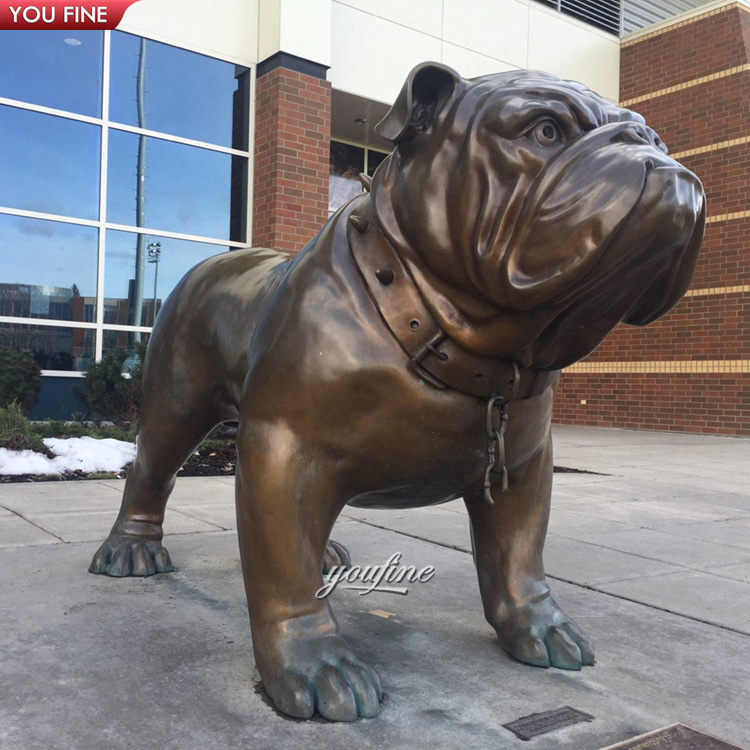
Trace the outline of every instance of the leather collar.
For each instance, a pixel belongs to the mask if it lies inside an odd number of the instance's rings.
[[[559,372],[521,368],[516,362],[476,355],[461,347],[446,335],[430,311],[402,260],[377,226],[372,210],[370,195],[365,195],[351,204],[347,222],[347,240],[353,257],[374,302],[387,327],[408,356],[411,368],[419,378],[439,389],[451,388],[466,394],[482,398],[498,397],[505,401],[531,398],[542,393],[557,379]]]

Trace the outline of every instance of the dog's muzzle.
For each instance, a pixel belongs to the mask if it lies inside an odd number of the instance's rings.
[[[633,305],[627,312],[626,321],[644,325],[665,312],[683,295],[690,280],[703,233],[705,203],[702,185],[694,174],[666,155],[666,149],[652,129],[637,122],[607,124],[584,136],[548,163],[536,180],[522,211],[506,253],[508,291],[514,308],[524,310],[559,302],[561,296],[568,296],[593,276],[601,282],[622,272],[621,280],[632,284]]]

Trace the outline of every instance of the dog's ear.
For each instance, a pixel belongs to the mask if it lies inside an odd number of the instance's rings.
[[[408,140],[419,133],[425,132],[431,125],[436,115],[451,97],[460,79],[459,75],[450,67],[437,63],[428,63],[417,65],[410,73],[394,104],[384,118],[375,128],[378,135],[398,145]]]

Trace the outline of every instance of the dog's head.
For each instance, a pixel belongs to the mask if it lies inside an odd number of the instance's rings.
[[[515,71],[466,80],[446,66],[426,63],[413,69],[393,107],[378,126],[378,132],[395,144],[394,154],[381,165],[372,184],[378,222],[394,245],[441,290],[454,289],[456,299],[465,299],[464,316],[474,320],[496,334],[475,347],[495,356],[511,356],[538,367],[559,368],[586,356],[619,321],[643,326],[669,311],[687,291],[703,235],[705,204],[703,188],[695,175],[666,155],[667,149],[639,114],[613,105],[581,85],[538,72]],[[516,333],[497,334],[506,318]]]

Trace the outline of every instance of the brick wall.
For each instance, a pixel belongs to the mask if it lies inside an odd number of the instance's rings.
[[[555,421],[564,423],[742,435],[750,435],[750,11],[744,6],[730,2],[722,8],[624,43],[621,54],[621,103],[641,113],[669,146],[671,154],[702,178],[709,204],[706,237],[689,295],[666,317],[643,329],[619,326],[587,360],[565,371],[556,401]]]
[[[327,218],[331,104],[331,84],[325,80],[282,67],[276,67],[258,78],[256,93],[255,144],[252,245],[269,247],[296,253],[318,232]]]

